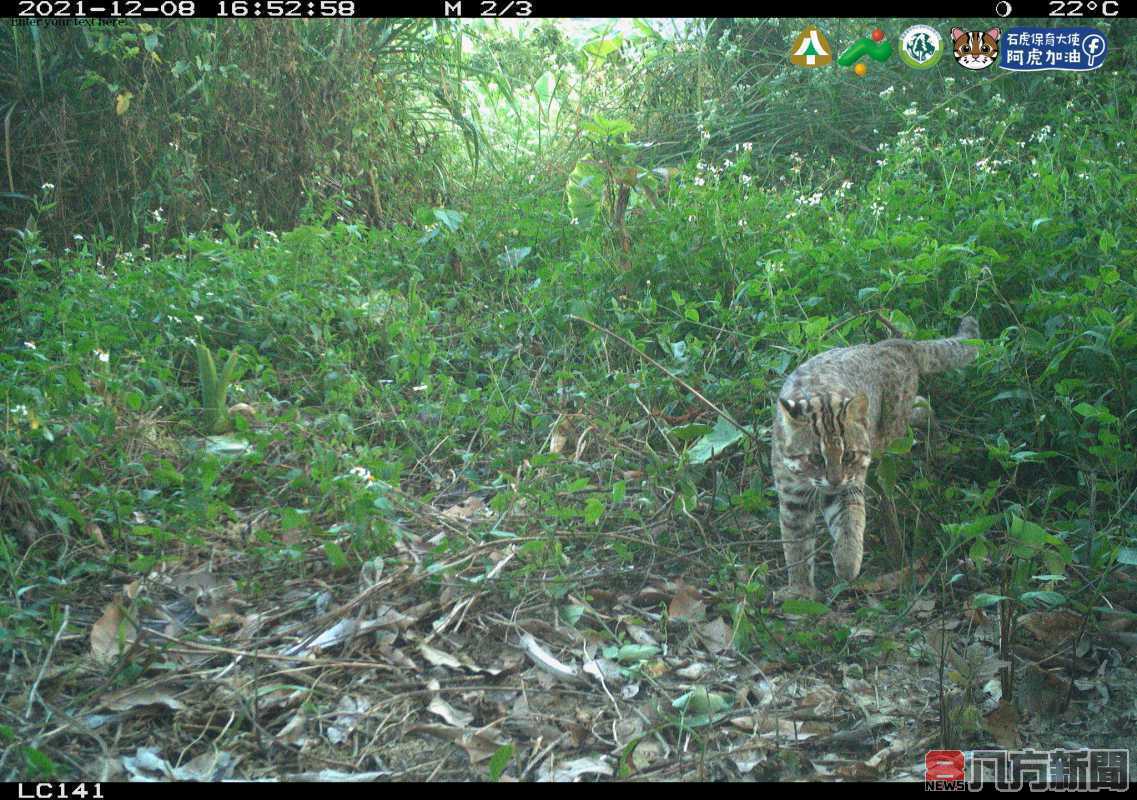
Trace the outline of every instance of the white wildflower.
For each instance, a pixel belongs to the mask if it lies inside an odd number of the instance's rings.
[[[375,482],[371,473],[365,467],[357,466],[350,469],[350,474],[361,479],[365,484],[370,485]]]
[[[24,347],[33,351],[37,349],[34,341],[24,341],[23,343]]]
[[[891,85],[879,93],[879,95],[882,99],[886,99],[891,96],[894,92],[894,86]]]
[[[100,349],[95,349],[94,353],[99,362],[105,363],[109,363],[109,353]]]

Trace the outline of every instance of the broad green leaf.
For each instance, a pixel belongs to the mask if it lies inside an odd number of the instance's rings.
[[[324,550],[330,564],[334,570],[341,570],[348,568],[348,560],[342,548],[336,542],[326,542],[324,545]]]
[[[1044,607],[1051,608],[1062,605],[1066,603],[1066,598],[1063,594],[1053,591],[1029,591],[1020,595],[1020,600],[1025,604],[1032,605],[1039,605]]]
[[[547,107],[551,101],[556,79],[552,72],[546,70],[538,79],[534,86],[534,90],[541,104]]]
[[[820,616],[829,613],[830,609],[825,605],[819,602],[811,600],[799,598],[791,598],[784,601],[782,605],[782,612],[789,615],[810,616]]]
[[[587,225],[593,222],[599,213],[606,177],[596,161],[587,155],[576,164],[566,183],[566,197],[570,215],[578,224]]]
[[[713,430],[712,426],[702,423],[688,423],[688,424],[677,426],[669,429],[668,433],[681,442],[693,441],[709,433]]]
[[[593,497],[586,504],[584,512],[584,520],[586,525],[593,525],[597,523],[604,512],[605,506],[603,502],[597,498]]]
[[[640,661],[652,658],[660,653],[660,648],[654,645],[628,644],[620,647],[616,653],[616,659],[623,663]]]
[[[206,446],[206,450],[211,453],[224,456],[238,456],[246,454],[252,451],[252,445],[246,441],[233,437],[220,435],[206,437],[207,442]]]
[[[943,529],[951,535],[963,539],[973,538],[983,535],[1002,519],[1002,515],[986,515],[964,523],[946,523],[942,525]]]
[[[1126,565],[1137,565],[1137,548],[1130,548],[1126,547],[1119,550],[1117,554],[1117,562]]]
[[[723,418],[720,418],[711,432],[704,436],[687,451],[689,463],[694,464],[700,464],[704,463],[734,444],[743,437],[744,431],[736,427]]]
[[[454,210],[439,208],[434,208],[433,213],[436,220],[442,224],[452,232],[456,231],[461,224],[464,218],[464,213]]]
[[[528,256],[531,251],[531,247],[526,246],[517,248],[509,248],[503,253],[497,256],[497,263],[504,268],[513,268],[519,266],[524,259]]]
[[[693,714],[712,714],[720,712],[730,707],[730,700],[725,696],[719,693],[710,691],[704,687],[699,687],[682,695],[672,702],[672,707]]]
[[[514,748],[512,744],[506,744],[498,748],[490,759],[488,767],[488,773],[491,781],[497,782],[512,759],[514,754]]]

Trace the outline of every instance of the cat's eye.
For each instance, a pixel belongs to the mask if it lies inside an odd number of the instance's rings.
[[[850,465],[857,461],[857,454],[851,451],[845,451],[843,458],[843,463],[846,465]]]
[[[808,457],[808,461],[812,466],[819,467],[824,465],[824,460],[822,456],[817,454],[813,454]]]
[[[990,51],[990,47],[988,45],[984,44],[981,48],[984,53],[985,51],[985,53]]]

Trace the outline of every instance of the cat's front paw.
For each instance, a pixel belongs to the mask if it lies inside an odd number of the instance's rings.
[[[813,587],[809,585],[790,584],[774,592],[774,599],[775,603],[780,603],[788,599],[792,599],[799,598],[811,600],[820,600],[820,593]]]

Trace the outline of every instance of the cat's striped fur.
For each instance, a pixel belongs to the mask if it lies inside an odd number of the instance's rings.
[[[790,581],[784,593],[814,597],[814,539],[819,510],[834,541],[834,564],[838,576],[848,581],[858,576],[861,567],[865,521],[864,483],[872,455],[906,432],[910,420],[923,409],[916,407],[918,376],[964,366],[975,357],[975,348],[960,341],[979,337],[977,320],[966,316],[953,338],[918,341],[894,339],[824,352],[800,365],[786,381],[776,402],[771,464],[780,503],[780,527]]]

